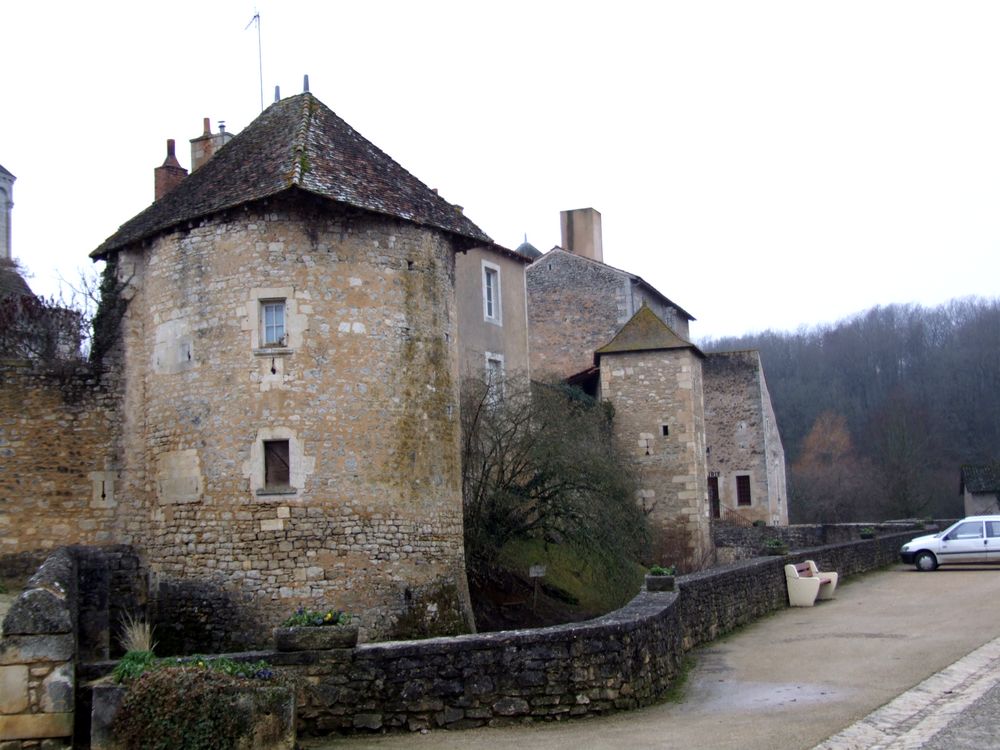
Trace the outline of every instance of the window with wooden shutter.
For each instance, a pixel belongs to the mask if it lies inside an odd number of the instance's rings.
[[[289,440],[266,440],[264,444],[265,489],[286,487],[290,485]]]

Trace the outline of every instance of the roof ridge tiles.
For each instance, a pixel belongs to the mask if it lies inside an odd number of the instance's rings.
[[[101,259],[111,252],[196,220],[296,188],[336,203],[438,229],[461,239],[462,246],[492,244],[492,240],[462,213],[365,138],[309,92],[275,102],[173,190],[127,222],[90,254]]]

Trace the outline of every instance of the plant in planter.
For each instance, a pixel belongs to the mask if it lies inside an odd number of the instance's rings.
[[[358,636],[358,627],[352,623],[351,614],[341,610],[313,611],[300,607],[295,613],[284,621],[274,632],[277,651],[298,651],[352,648],[356,645]]]
[[[772,538],[765,541],[764,546],[765,554],[770,555],[784,555],[789,553],[789,545],[783,540],[779,538]]]
[[[762,527],[766,526],[766,522],[762,519],[757,519],[752,522],[753,527]]]
[[[653,565],[645,577],[646,589],[649,592],[672,591],[675,585],[675,565],[665,566]]]
[[[876,531],[874,527],[870,526],[865,526],[860,529],[860,539],[874,539],[876,535]]]

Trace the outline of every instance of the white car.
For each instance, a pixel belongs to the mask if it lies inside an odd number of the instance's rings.
[[[900,551],[902,562],[906,564],[914,564],[919,571],[933,571],[941,564],[1000,562],[1000,514],[986,516],[971,516],[961,520],[936,534],[918,537],[904,544]]]

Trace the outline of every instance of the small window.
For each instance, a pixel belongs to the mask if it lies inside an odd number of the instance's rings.
[[[273,489],[286,488],[290,486],[289,440],[264,440],[264,459],[265,489]]]
[[[483,289],[484,319],[491,322],[500,323],[501,319],[500,284],[499,267],[483,263]]]
[[[752,503],[750,476],[746,475],[738,475],[736,478],[737,492],[737,502],[738,506],[750,506]]]
[[[285,347],[287,342],[285,327],[285,300],[262,300],[261,305],[261,346],[266,347]]]
[[[667,424],[663,424],[662,426],[661,424],[661,433],[663,437],[665,437],[669,436],[669,428]]]
[[[485,375],[487,387],[489,390],[489,397],[492,402],[496,402],[502,399],[504,395],[504,363],[502,355],[487,353]]]

